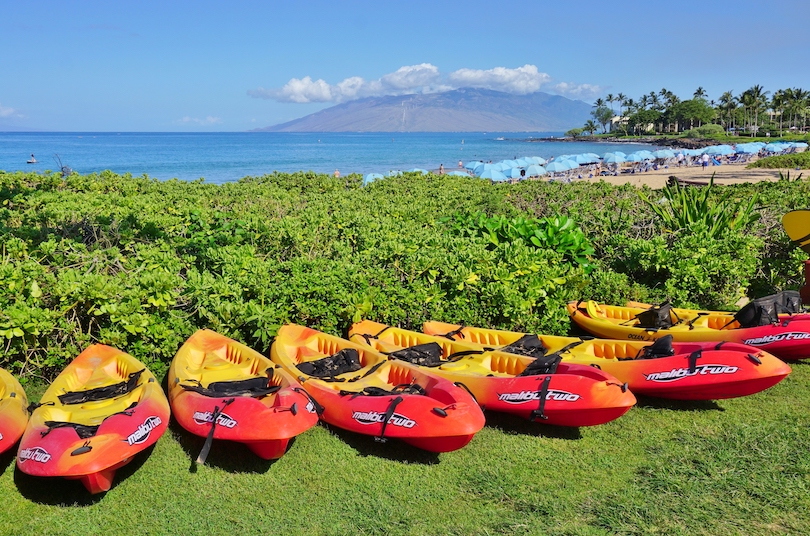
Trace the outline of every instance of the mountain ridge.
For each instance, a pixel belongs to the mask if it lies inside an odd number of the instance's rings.
[[[440,93],[363,98],[339,104],[294,120],[271,126],[251,130],[251,132],[473,132],[477,131],[528,132],[564,131],[582,124],[590,118],[591,104],[541,92],[519,95],[478,88],[463,88]]]

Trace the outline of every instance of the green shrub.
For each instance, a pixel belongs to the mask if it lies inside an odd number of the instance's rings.
[[[748,165],[747,168],[785,169],[810,169],[810,152],[807,151],[800,153],[772,156],[760,159]]]
[[[706,124],[689,130],[684,133],[685,138],[712,138],[721,136],[725,136],[725,130],[721,125],[711,124]]]

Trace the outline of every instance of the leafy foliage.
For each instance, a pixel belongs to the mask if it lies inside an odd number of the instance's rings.
[[[756,194],[748,199],[731,200],[729,194],[718,200],[711,198],[714,176],[713,174],[709,184],[706,188],[682,187],[676,182],[663,188],[664,197],[658,202],[653,201],[643,193],[639,194],[662,222],[666,230],[675,231],[699,225],[701,230],[713,238],[718,238],[730,231],[746,228],[759,218],[759,214],[754,210],[757,200]]]
[[[507,186],[463,177],[404,174],[361,187],[362,179],[303,173],[276,173],[219,186],[104,173],[83,175],[0,173],[0,332],[5,350],[0,365],[23,377],[50,377],[90,343],[105,343],[127,350],[161,374],[182,342],[196,329],[207,327],[241,340],[261,351],[268,349],[279,325],[292,321],[340,335],[352,321],[367,318],[414,329],[430,319],[565,335],[570,328],[563,303],[583,297],[615,302],[630,298],[647,301],[668,297],[704,308],[733,303],[739,296],[798,286],[801,281],[801,256],[782,232],[778,220],[785,211],[805,207],[810,191],[807,181],[716,187],[694,192],[708,211],[741,205],[733,199],[759,199],[761,219],[743,218],[726,232],[711,232],[705,218],[677,228],[665,224],[635,188],[604,183],[554,184],[536,180]]]
[[[801,153],[790,154],[773,156],[762,158],[748,165],[747,168],[785,169],[810,169],[810,152],[806,151]]]

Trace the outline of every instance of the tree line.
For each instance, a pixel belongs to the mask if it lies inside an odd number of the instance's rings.
[[[575,136],[585,132],[592,135],[601,128],[602,133],[617,131],[627,135],[679,133],[709,124],[718,125],[714,130],[734,134],[756,135],[762,132],[772,132],[782,136],[784,132],[806,132],[808,128],[808,113],[810,109],[810,92],[799,88],[780,89],[772,93],[760,85],[755,85],[736,96],[732,91],[725,91],[717,100],[709,99],[704,87],[698,87],[690,99],[684,100],[665,88],[658,92],[652,91],[636,99],[630,98],[621,93],[608,95],[595,101],[590,119],[580,129],[573,129],[566,134]]]

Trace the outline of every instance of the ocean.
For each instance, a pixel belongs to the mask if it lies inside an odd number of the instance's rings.
[[[190,181],[202,178],[211,183],[231,182],[247,176],[257,176],[277,171],[291,172],[308,170],[326,173],[378,173],[415,168],[437,170],[442,164],[445,170],[457,169],[459,160],[465,163],[473,160],[496,161],[524,156],[539,156],[547,159],[552,156],[590,152],[599,154],[618,149],[628,153],[645,146],[641,144],[549,141],[529,141],[538,138],[560,137],[560,133],[227,133],[0,133],[0,171],[32,171],[59,170],[61,163],[82,174],[107,170],[139,176],[145,174],[161,180],[177,179]],[[32,154],[36,155],[37,164],[25,164]]]

